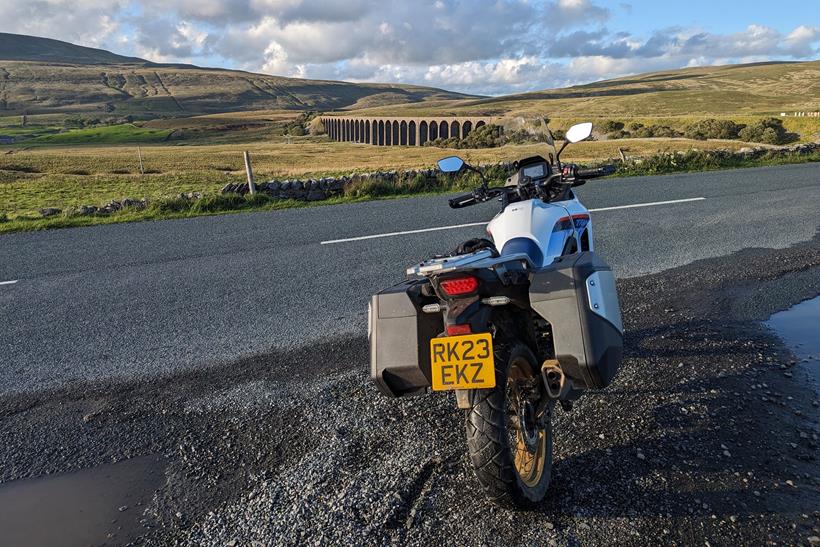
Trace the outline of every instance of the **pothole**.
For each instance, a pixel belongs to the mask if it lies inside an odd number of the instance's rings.
[[[820,296],[804,301],[784,311],[775,313],[764,324],[774,330],[783,341],[799,359],[798,366],[807,371],[813,382],[815,391],[820,393]]]
[[[3,544],[21,546],[72,545],[77,546],[123,544],[134,542],[147,531],[143,515],[146,505],[150,503],[156,490],[164,484],[165,460],[161,456],[150,455],[64,474],[12,481],[0,486],[0,526]]]

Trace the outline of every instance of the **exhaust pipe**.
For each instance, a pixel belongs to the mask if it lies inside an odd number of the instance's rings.
[[[542,378],[549,398],[554,399],[559,399],[567,393],[569,387],[564,374],[560,367],[559,360],[546,360],[542,365],[541,370]]]

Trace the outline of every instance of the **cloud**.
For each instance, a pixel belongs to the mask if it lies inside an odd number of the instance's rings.
[[[809,57],[817,55],[820,51],[820,46],[814,46],[820,42],[820,27],[800,25],[791,32],[783,41],[784,50],[794,57]]]
[[[119,18],[127,6],[127,0],[3,0],[0,4],[0,31],[21,34],[27,34],[57,39],[92,47],[103,47],[120,26]]]
[[[545,23],[548,28],[560,30],[580,26],[590,26],[596,23],[602,23],[607,21],[611,15],[609,9],[598,5],[590,0],[554,0],[546,3],[545,10]]]
[[[817,56],[820,44],[820,27],[805,24],[783,31],[761,24],[751,24],[734,32],[717,33],[701,28],[668,27],[633,29],[611,28],[619,17],[641,10],[629,4],[588,0],[311,0],[6,0],[0,3],[0,30],[47,36],[165,62],[192,62],[297,77],[416,83],[486,94],[534,90],[640,72],[712,63],[775,59],[805,59]]]

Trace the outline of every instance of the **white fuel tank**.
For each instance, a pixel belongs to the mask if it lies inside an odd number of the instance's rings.
[[[570,223],[558,221],[580,213],[587,213],[586,209],[575,199],[561,202],[546,203],[537,198],[510,204],[489,223],[487,229],[501,255],[526,252],[538,268],[552,263],[554,258],[561,255],[568,237],[576,237]]]

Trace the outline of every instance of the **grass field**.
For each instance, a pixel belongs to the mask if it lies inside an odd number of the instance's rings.
[[[294,140],[293,144],[279,143],[248,143],[240,145],[176,146],[141,146],[145,175],[140,176],[137,147],[115,146],[48,147],[15,150],[10,154],[0,154],[0,212],[12,217],[35,214],[42,207],[64,208],[86,204],[99,205],[107,201],[125,197],[154,199],[183,192],[214,192],[229,182],[242,182],[245,177],[242,150],[250,151],[257,180],[286,177],[325,176],[388,169],[407,169],[434,166],[436,160],[454,151],[430,147],[379,147],[335,142],[309,137]],[[631,156],[641,156],[663,151],[737,149],[745,145],[737,141],[692,141],[684,139],[625,139],[616,141],[585,142],[568,149],[564,159],[584,163],[592,163],[619,157],[618,147]],[[455,151],[469,162],[475,164],[495,163],[545,152],[544,145],[520,145],[489,149]]]
[[[39,136],[27,142],[31,144],[48,144],[55,145],[78,144],[111,144],[134,143],[156,143],[166,141],[173,131],[166,129],[155,129],[139,127],[132,124],[117,125],[79,129]]]
[[[376,115],[433,115],[542,116],[567,118],[584,117],[618,119],[636,117],[681,117],[778,115],[782,112],[805,111],[820,111],[820,60],[800,63],[770,63],[691,68],[632,76],[565,88],[499,97],[431,102],[372,108],[362,111]]]

